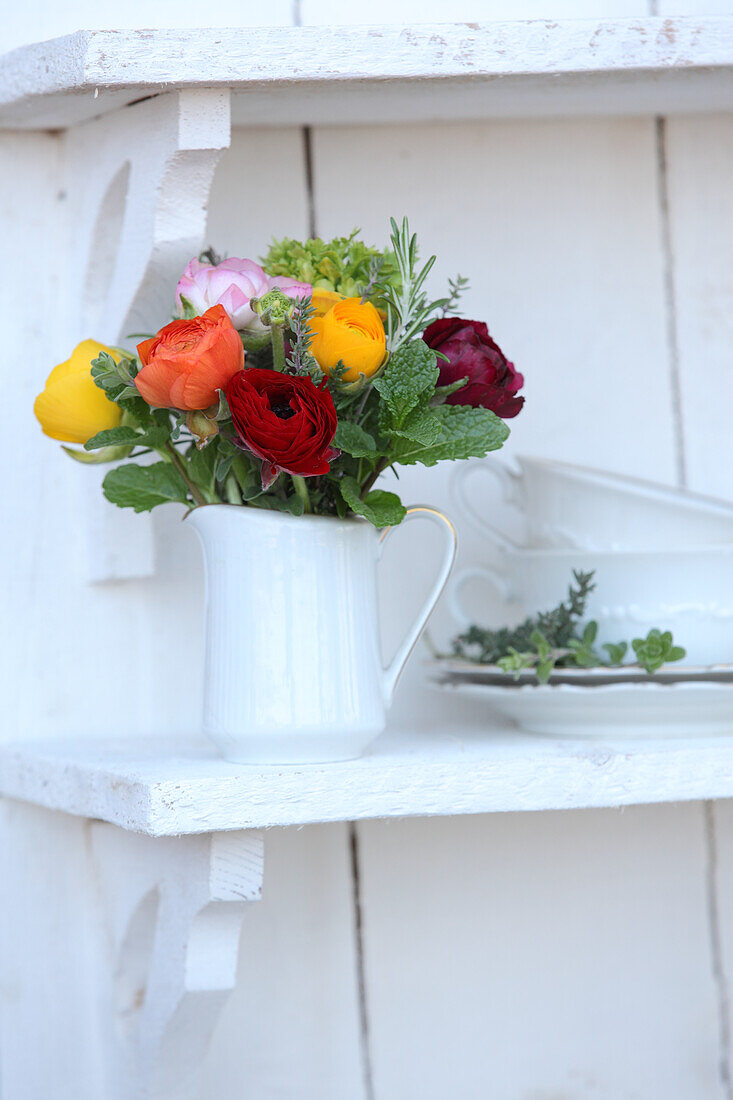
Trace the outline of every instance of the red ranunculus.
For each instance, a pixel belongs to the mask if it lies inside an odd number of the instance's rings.
[[[423,333],[423,339],[430,347],[446,356],[448,361],[438,359],[439,385],[448,385],[467,376],[468,383],[447,398],[447,403],[486,407],[503,419],[515,417],[524,405],[524,397],[515,396],[524,384],[524,378],[506,358],[499,347],[490,336],[485,323],[457,318],[444,318],[432,322]]]
[[[328,473],[330,460],[339,454],[331,447],[337,426],[337,416],[333,400],[325,382],[317,388],[310,377],[288,375],[271,369],[250,368],[237,373],[225,388],[235,430],[241,443],[262,460],[262,484],[265,489],[270,486],[281,470],[297,475],[312,476]]]

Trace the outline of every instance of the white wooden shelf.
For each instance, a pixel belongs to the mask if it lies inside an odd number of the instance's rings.
[[[498,811],[535,811],[733,797],[733,737],[691,741],[557,742],[497,729],[426,735],[403,732],[386,733],[365,758],[338,764],[298,766],[242,766],[224,762],[205,741],[153,739],[110,742],[96,739],[1,745],[0,750],[0,794],[70,813],[104,820],[131,830],[157,836],[200,833],[371,818],[465,814]]]
[[[235,124],[341,123],[572,114],[631,114],[723,110],[733,107],[733,18],[726,16],[692,17],[664,18],[655,17],[595,20],[517,21],[480,24],[430,24],[389,27],[265,27],[228,29],[86,31],[16,49],[0,59],[0,128],[65,127],[160,92],[186,88],[232,88]]]

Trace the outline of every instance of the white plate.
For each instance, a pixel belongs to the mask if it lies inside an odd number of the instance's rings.
[[[566,683],[581,686],[596,686],[617,683],[674,683],[697,682],[733,683],[733,664],[704,666],[679,665],[674,663],[665,666],[650,677],[643,669],[626,667],[562,668],[554,671],[548,683],[553,685]],[[535,670],[522,670],[518,678],[496,665],[485,665],[458,658],[438,658],[425,663],[432,677],[448,682],[496,685],[515,688],[525,684],[538,685]]]
[[[555,685],[522,685],[512,689],[496,685],[431,680],[433,686],[442,691],[481,699],[492,709],[514,722],[520,729],[553,737],[604,740],[611,738],[682,738],[733,735],[733,684],[696,682],[665,684],[655,682],[610,684],[588,687],[567,684]]]

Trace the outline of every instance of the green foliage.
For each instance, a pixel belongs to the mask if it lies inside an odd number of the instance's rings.
[[[408,415],[400,428],[392,428],[390,433],[395,436],[427,449],[433,448],[438,442],[441,437],[442,427],[441,420],[429,407],[415,408]]]
[[[627,643],[606,643],[603,647],[609,655],[605,662],[594,648],[599,626],[593,619],[580,628],[589,594],[594,588],[593,573],[573,572],[575,584],[570,585],[567,599],[551,610],[528,618],[515,628],[503,628],[493,631],[474,626],[454,639],[451,654],[478,664],[494,664],[518,678],[522,671],[534,669],[539,683],[547,683],[556,668],[620,667],[628,649]],[[664,664],[685,658],[685,649],[674,644],[672,633],[652,629],[645,639],[634,639],[632,643],[638,665],[651,674]]]
[[[375,288],[386,307],[388,316],[387,335],[387,346],[389,351],[394,352],[403,344],[421,333],[433,315],[448,304],[449,299],[445,298],[429,301],[425,289],[426,280],[437,258],[433,255],[421,268],[417,267],[418,251],[416,234],[411,234],[406,216],[399,227],[394,218],[390,218],[391,232],[391,242],[399,274],[399,282],[382,278],[377,281]]]
[[[464,292],[469,289],[470,284],[469,279],[458,274],[455,279],[449,278],[448,282],[449,286],[449,295],[444,304],[442,310],[443,317],[454,312]]]
[[[218,458],[216,448],[210,444],[200,449],[195,446],[190,447],[186,455],[188,476],[194,481],[212,503],[217,501],[215,490],[215,475]]]
[[[361,500],[359,483],[353,477],[344,477],[340,482],[340,489],[342,497],[351,510],[367,519],[379,528],[398,525],[405,518],[406,510],[399,499],[395,494],[380,490],[371,491]]]
[[[91,366],[91,373],[96,385],[105,391],[107,397],[118,404],[121,408],[132,415],[141,426],[145,426],[153,420],[154,415],[135,387],[134,380],[137,373],[137,364],[133,357],[122,355],[118,363],[108,352],[101,351],[98,357],[93,360]]]
[[[650,675],[666,663],[677,661],[685,657],[685,650],[681,647],[674,645],[672,632],[668,631],[662,632],[657,629],[651,629],[645,639],[637,638],[632,640],[632,645],[638,662]]]
[[[368,246],[358,238],[359,229],[355,229],[348,237],[338,237],[328,241],[313,237],[303,242],[287,238],[273,241],[261,264],[269,275],[290,277],[311,284],[314,288],[334,291],[349,297],[361,296],[370,281],[375,259],[380,265],[380,278],[391,286],[399,275],[391,252]]]
[[[147,466],[142,466],[132,463],[115,468],[106,475],[103,484],[103,492],[107,499],[120,507],[131,507],[137,512],[148,511],[160,504],[173,501],[188,503],[188,489],[177,470],[169,462],[160,462]]]
[[[297,374],[310,373],[319,368],[309,351],[310,344],[313,334],[309,323],[315,312],[312,303],[312,296],[297,300],[291,311],[290,322],[290,329],[292,334],[290,355],[286,359],[287,367]]]
[[[168,428],[154,426],[143,432],[139,432],[130,427],[120,426],[115,428],[101,431],[87,441],[84,447],[86,451],[93,451],[111,446],[138,447],[154,449],[163,446],[171,434]]]
[[[442,386],[436,386],[432,401],[432,404],[441,404],[445,402],[448,397],[466,386],[469,378],[465,377],[452,383]]]
[[[198,316],[198,312],[193,305],[185,296],[181,295],[180,297],[181,307],[181,314],[184,319],[191,319]]]
[[[376,453],[376,443],[373,437],[355,422],[347,420],[340,420],[337,429],[333,445],[340,450],[356,458],[373,457]]]
[[[501,447],[508,437],[509,431],[505,423],[489,410],[458,405],[442,405],[432,411],[439,424],[439,432],[434,442],[426,448],[409,440],[396,440],[393,450],[393,461],[405,465],[419,463],[430,467],[440,461],[482,457],[487,453]]]
[[[529,617],[514,628],[503,627],[495,631],[473,626],[453,641],[453,654],[483,664],[495,664],[512,649],[521,652],[535,648],[531,637],[538,630],[547,640],[549,646],[554,649],[565,649],[576,635],[576,629],[585,612],[588,598],[594,588],[593,573],[573,571],[574,582],[569,585],[567,598],[552,610]]]
[[[608,663],[613,667],[621,666],[628,650],[628,643],[624,642],[619,643],[605,643],[602,647],[608,653]]]
[[[124,446],[117,446],[103,447],[92,453],[62,444],[62,450],[70,457],[81,464],[90,465],[103,464],[123,459],[130,454],[131,448]]]
[[[245,502],[249,502],[262,495],[262,490],[259,465],[254,458],[240,451],[236,451],[231,464],[232,471],[239,486],[242,498]]]
[[[420,339],[404,345],[392,355],[382,373],[378,376],[373,385],[385,403],[391,417],[390,426],[396,429],[401,428],[408,414],[422,404],[427,405],[429,398],[433,395],[438,378],[435,353]]]

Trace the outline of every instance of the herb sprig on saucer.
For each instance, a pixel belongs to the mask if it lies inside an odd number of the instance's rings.
[[[675,644],[671,631],[652,628],[644,638],[634,638],[631,642],[605,643],[600,648],[605,651],[605,657],[595,647],[599,624],[594,620],[583,623],[588,597],[595,587],[593,572],[573,571],[574,582],[570,584],[567,597],[553,609],[528,617],[515,627],[504,627],[494,630],[473,625],[453,640],[451,656],[461,658],[480,665],[497,665],[516,679],[526,670],[534,670],[540,683],[547,683],[556,668],[581,668],[616,667],[641,668],[651,675],[665,664],[682,660],[686,654],[685,649]],[[623,662],[630,649],[634,652],[635,661]]]

